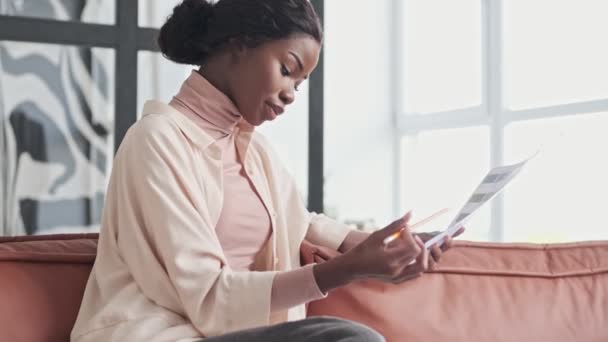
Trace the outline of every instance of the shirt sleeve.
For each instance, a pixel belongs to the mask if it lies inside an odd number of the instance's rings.
[[[123,228],[140,230],[144,243],[131,247],[150,249],[165,272],[187,317],[196,329],[206,336],[213,336],[233,331],[266,325],[270,323],[270,309],[271,289],[276,272],[233,271],[228,266],[214,228],[209,225],[208,211],[204,206],[204,186],[198,181],[199,177],[209,177],[214,176],[196,174],[193,149],[179,132],[163,131],[159,128],[151,131],[141,129],[129,135],[123,142],[120,170],[123,183],[129,189],[120,215],[133,215],[136,226]],[[154,295],[151,269],[146,270],[147,262],[155,262],[142,257],[145,253],[131,252],[122,254],[128,267],[134,271],[136,282],[149,297]],[[151,301],[158,302],[158,298],[151,297]]]
[[[310,221],[309,228],[306,235],[306,239],[310,241],[311,243],[323,246],[336,250],[338,249],[347,236],[352,230],[348,225],[336,221],[322,214],[318,214],[314,213],[310,213]]]
[[[328,295],[322,292],[319,288],[313,273],[314,264],[310,264],[303,267],[289,271],[281,272],[276,275],[273,282],[271,300],[271,311],[279,311],[288,309],[292,307],[320,299],[324,298]]]

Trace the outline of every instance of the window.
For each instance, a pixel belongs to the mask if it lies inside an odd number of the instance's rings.
[[[481,106],[481,13],[479,0],[439,1],[404,1],[404,31],[407,53],[404,63],[405,110],[410,113],[428,113]]]
[[[604,150],[608,143],[608,45],[608,23],[602,16],[608,12],[608,3],[601,0],[565,1],[525,0],[405,0],[398,5],[398,14],[402,20],[399,37],[403,71],[397,83],[399,92],[403,97],[397,109],[400,166],[398,170],[400,184],[399,209],[420,208],[424,213],[447,206],[457,211],[490,167],[517,161],[540,151],[513,183],[489,204],[468,225],[467,239],[505,241],[554,242],[608,238],[608,217],[602,214],[608,191],[608,153]]]
[[[392,0],[375,1],[372,7],[367,0],[349,0],[348,15],[344,15],[344,1],[325,1],[325,40],[324,44],[325,60],[324,81],[325,85],[324,164],[324,195],[325,213],[334,218],[366,230],[385,225],[394,220],[392,165],[396,160],[392,146],[394,142],[392,109],[391,76],[391,26],[383,24],[388,22]]]

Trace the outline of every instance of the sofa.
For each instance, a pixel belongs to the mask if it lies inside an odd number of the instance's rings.
[[[460,241],[444,257],[440,265],[417,279],[396,285],[372,281],[359,281],[331,292],[327,298],[308,304],[308,315],[332,315],[365,323],[379,331],[390,341],[573,341],[608,341],[608,241],[545,245],[480,243]],[[98,236],[94,234],[0,237],[0,342],[66,342],[76,317],[89,273],[94,261]],[[304,263],[313,262],[323,247],[303,243],[301,253]]]

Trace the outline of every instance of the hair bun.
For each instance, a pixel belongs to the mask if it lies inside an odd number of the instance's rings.
[[[161,28],[158,38],[158,44],[163,55],[169,59],[177,63],[197,65],[206,57],[209,52],[209,47],[206,38],[210,19],[213,15],[214,5],[206,0],[185,0],[176,6],[171,14]]]
[[[214,5],[207,0],[184,0],[178,7],[184,7],[179,10],[185,10],[191,13],[202,20],[205,20],[212,14]]]

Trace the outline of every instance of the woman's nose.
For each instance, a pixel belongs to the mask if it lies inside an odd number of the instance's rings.
[[[283,90],[279,95],[280,100],[286,105],[288,105],[294,102],[295,98],[294,92],[289,90]]]

